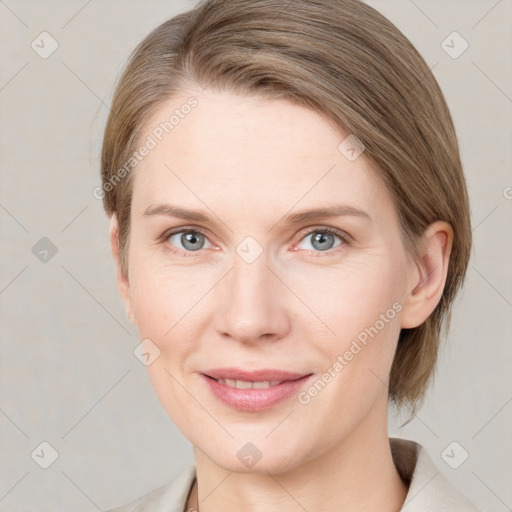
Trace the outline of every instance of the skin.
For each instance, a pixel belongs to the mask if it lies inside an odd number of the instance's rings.
[[[439,302],[445,282],[453,234],[449,225],[441,221],[431,225],[422,239],[422,260],[414,262],[402,245],[397,213],[389,193],[380,186],[363,154],[350,162],[337,148],[346,135],[312,110],[287,102],[192,88],[162,105],[147,124],[145,136],[193,94],[199,105],[136,166],[127,275],[119,267],[117,220],[114,214],[111,224],[111,247],[117,266],[117,282],[129,315],[143,339],[149,338],[160,349],[160,355],[148,368],[149,376],[163,408],[193,445],[198,477],[187,506],[206,512],[223,510],[276,511],[400,510],[408,490],[393,465],[387,431],[388,397],[387,382],[400,330],[421,325]],[[295,396],[265,411],[238,411],[218,401],[205,386],[200,373],[212,368],[232,366],[247,369],[272,368],[321,375],[366,327],[372,326],[396,302],[402,309],[308,404],[301,404]],[[346,216],[312,220],[296,225],[277,223],[287,214],[341,203],[364,210],[370,217]],[[162,215],[143,215],[148,206],[164,203],[206,212],[212,221],[198,222]],[[247,236],[252,236],[264,252],[250,264],[236,253],[236,248]],[[194,229],[205,235],[194,242],[197,252],[186,248],[178,233],[162,240],[162,235],[171,228]],[[263,454],[257,464],[248,469],[236,454],[249,441]],[[349,236],[346,243],[335,235],[322,246],[314,242],[314,228],[335,227]]]

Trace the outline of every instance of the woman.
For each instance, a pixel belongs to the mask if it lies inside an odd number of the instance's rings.
[[[421,402],[435,366],[441,327],[449,318],[451,304],[463,283],[471,247],[469,205],[456,136],[442,92],[424,60],[397,28],[372,8],[356,0],[211,0],[158,26],[135,50],[117,86],[105,132],[102,156],[104,206],[111,219],[111,240],[119,288],[131,321],[137,326],[151,382],[165,411],[194,446],[195,464],[176,480],[115,511],[320,510],[377,510],[381,512],[439,510],[473,511],[477,509],[447,483],[419,443],[387,437],[388,400],[414,412]]]

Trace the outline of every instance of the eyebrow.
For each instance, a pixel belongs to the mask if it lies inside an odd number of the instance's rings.
[[[331,218],[345,216],[351,216],[360,217],[365,219],[371,221],[371,216],[365,211],[350,205],[337,205],[331,207],[311,209],[286,215],[274,225],[294,225],[303,223],[308,221],[326,218]],[[167,204],[156,204],[150,206],[144,211],[143,216],[161,215],[180,218],[185,220],[206,223],[213,221],[207,213],[200,211],[188,209]]]

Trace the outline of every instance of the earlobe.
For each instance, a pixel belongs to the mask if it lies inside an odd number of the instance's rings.
[[[110,229],[110,242],[112,254],[116,268],[116,279],[119,292],[125,304],[128,319],[135,325],[136,325],[132,309],[130,294],[130,289],[128,277],[123,271],[121,267],[120,260],[119,229],[116,213],[114,213],[111,218]]]
[[[453,231],[450,225],[443,221],[438,221],[429,226],[420,242],[421,252],[420,260],[412,263],[408,278],[409,288],[407,295],[404,299],[401,320],[401,328],[413,328],[422,324],[430,315],[434,311],[442,296],[448,272],[449,260],[453,242]]]

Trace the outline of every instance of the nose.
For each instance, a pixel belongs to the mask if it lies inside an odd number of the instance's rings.
[[[214,326],[217,332],[222,336],[231,338],[245,344],[251,344],[260,342],[264,340],[275,341],[287,335],[291,327],[287,301],[291,300],[290,293],[274,271],[268,265],[268,261],[264,252],[253,262],[249,263],[235,254],[233,266],[216,288]]]

